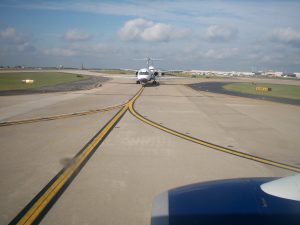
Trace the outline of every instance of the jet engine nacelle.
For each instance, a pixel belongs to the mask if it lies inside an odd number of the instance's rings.
[[[300,218],[300,201],[279,197],[269,194],[262,190],[261,185],[270,183],[276,178],[244,178],[240,179],[235,179],[214,181],[194,184],[174,189],[161,193],[155,198],[153,203],[151,225],[180,225],[184,224],[215,225],[255,225],[259,224],[278,225],[285,224],[294,225],[299,224]],[[291,182],[292,186],[296,183]]]

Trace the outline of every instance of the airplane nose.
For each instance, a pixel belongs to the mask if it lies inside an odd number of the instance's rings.
[[[140,83],[146,83],[148,80],[145,78],[141,78],[143,79],[139,79]]]

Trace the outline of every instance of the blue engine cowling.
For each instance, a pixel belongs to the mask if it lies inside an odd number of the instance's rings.
[[[300,225],[300,202],[295,200],[290,200],[270,195],[261,190],[260,185],[273,180],[276,178],[243,178],[241,179],[235,179],[214,181],[194,184],[170,190],[159,195],[155,199],[153,204],[151,224],[154,225],[242,225],[283,225],[281,224],[294,225]]]

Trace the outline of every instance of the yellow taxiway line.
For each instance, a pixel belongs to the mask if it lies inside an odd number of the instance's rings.
[[[118,105],[107,107],[108,108],[97,109],[79,112],[72,113],[66,114],[57,115],[46,117],[33,118],[29,119],[20,120],[12,121],[0,122],[0,127],[5,126],[17,125],[31,123],[37,122],[54,120],[80,116],[95,114],[95,113],[108,111],[116,109],[123,107],[126,103]]]
[[[112,119],[100,130],[74,158],[70,164],[59,172],[32,200],[10,223],[11,224],[25,225],[38,224],[65,190],[70,184],[99,146],[114,127],[126,112],[128,110],[137,118],[146,123],[161,130],[184,139],[213,149],[251,160],[281,168],[297,172],[300,172],[300,168],[294,166],[276,162],[266,159],[230,149],[207,142],[181,133],[160,125],[150,120],[145,118],[134,110],[134,103],[144,90],[143,86],[132,99],[124,105]]]
[[[73,158],[72,163],[58,173],[28,205],[12,220],[10,224],[26,225],[35,224],[39,223],[44,216],[76,176],[80,171],[88,160],[96,150],[113,128],[127,111],[129,106],[129,102],[135,101],[141,93],[143,89],[143,86],[132,99],[124,105],[112,119],[99,131],[79,153]]]
[[[295,166],[277,162],[257,156],[252,155],[238,151],[234,150],[201,140],[179,132],[166,127],[152,121],[144,117],[135,110],[134,106],[135,100],[129,102],[129,110],[131,114],[143,122],[163,131],[181,138],[190,141],[207,147],[213,149],[240,157],[258,162],[276,167],[296,172],[300,172],[300,168]]]

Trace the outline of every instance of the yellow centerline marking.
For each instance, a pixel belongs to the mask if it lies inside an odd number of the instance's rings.
[[[84,160],[91,152],[95,146],[99,143],[116,122],[123,114],[128,108],[127,103],[114,117],[106,126],[101,133],[99,133],[80,155],[75,158],[73,163],[67,167],[67,168],[61,175],[36,202],[17,224],[32,224],[37,217],[47,205],[50,201],[55,195],[62,187]]]
[[[130,113],[140,120],[156,128],[176,136],[184,139],[213,149],[227,153],[244,158],[255,161],[265,164],[274,166],[280,168],[285,169],[296,172],[300,172],[300,168],[292,165],[285,164],[260,157],[248,154],[234,150],[230,149],[211,143],[186,135],[168,128],[160,125],[144,117],[135,111],[134,106],[135,99],[134,101],[130,101],[129,104],[129,109]]]
[[[35,200],[31,207],[23,213],[19,220],[13,224],[24,225],[29,225],[35,222],[36,219],[41,215],[43,211],[48,205],[55,197],[68,181],[72,179],[78,169],[82,168],[83,163],[87,160],[90,155],[95,149],[96,146],[103,141],[106,136],[111,129],[115,126],[118,121],[125,113],[128,109],[135,117],[146,123],[159,129],[174,135],[182,138],[205,146],[211,148],[221,151],[252,160],[277,167],[286,169],[291,170],[296,172],[300,172],[300,168],[289,165],[284,164],[255,156],[248,155],[248,154],[229,149],[210,143],[197,139],[162,126],[143,117],[135,111],[133,105],[136,100],[140,95],[144,89],[143,86],[134,97],[130,101],[126,103],[123,107],[89,143],[73,160],[73,162],[64,169],[64,170],[57,178],[45,191],[39,198]]]
[[[106,108],[89,110],[87,111],[78,112],[66,114],[57,115],[46,117],[33,118],[15,121],[10,121],[2,122],[0,123],[0,127],[3,126],[7,126],[24,124],[37,122],[54,120],[80,116],[95,114],[95,113],[108,111],[116,109],[123,107],[126,103],[124,104],[123,104],[112,106]]]
[[[129,102],[135,101],[142,92],[144,88],[141,88],[138,92],[130,101],[126,103],[120,111],[115,115],[101,131],[98,135],[93,138],[91,142],[87,145],[83,151],[73,159],[73,161],[47,189],[33,204],[24,214],[16,224],[21,225],[28,225],[34,223],[34,222],[47,206],[50,202],[63,187],[72,177],[91,153],[100,142],[104,140],[105,137],[108,133],[118,121],[125,113],[128,109],[129,105]]]

